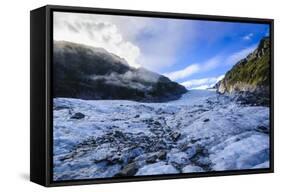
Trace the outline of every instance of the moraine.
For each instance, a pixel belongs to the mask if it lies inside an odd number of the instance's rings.
[[[85,100],[65,98],[54,98],[54,105],[54,180],[62,180],[96,178],[139,175],[170,174],[227,170],[265,168],[269,166],[269,107],[240,105],[227,96],[221,95],[211,90],[191,90],[177,100],[164,103],[145,103],[123,100]]]

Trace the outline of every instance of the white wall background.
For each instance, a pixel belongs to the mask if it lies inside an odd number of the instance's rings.
[[[280,88],[281,78],[281,74],[280,42],[281,26],[280,21],[281,17],[279,0],[258,0],[252,1],[248,0],[234,0],[230,1],[222,0],[172,0],[168,1],[160,0],[90,0],[77,1],[73,0],[63,0],[59,1],[51,0],[47,1],[43,0],[30,0],[22,1],[8,0],[1,2],[0,13],[0,54],[0,86],[1,90],[0,95],[0,191],[28,191],[32,192],[47,191],[78,191],[82,192],[91,191],[134,191],[138,192],[151,191],[214,191],[218,192],[223,191],[256,191],[254,192],[263,191],[280,190],[281,172],[281,156],[280,152],[281,140],[280,136],[281,118],[281,92]],[[45,188],[27,181],[29,180],[29,10],[48,4],[59,4],[66,5],[127,9],[157,11],[180,12],[186,13],[209,14],[252,17],[271,18],[275,19],[275,134],[275,174],[265,174],[189,179],[170,180],[146,182],[141,182],[79,186],[52,188]]]

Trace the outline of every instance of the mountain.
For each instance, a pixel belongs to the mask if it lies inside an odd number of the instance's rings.
[[[122,58],[109,52],[102,48],[97,48],[79,44],[63,41],[54,41],[53,59],[54,89],[54,97],[61,97],[87,99],[95,100],[104,99],[122,99],[149,102],[163,102],[180,98],[181,95],[187,91],[182,85],[172,81],[166,77],[143,68],[133,68]]]
[[[259,105],[269,105],[270,79],[270,42],[269,37],[264,37],[260,42],[257,48],[245,58],[241,60],[236,64],[235,64],[231,70],[227,72],[222,80],[216,84],[217,92],[222,93],[239,94],[242,100],[247,103]]]

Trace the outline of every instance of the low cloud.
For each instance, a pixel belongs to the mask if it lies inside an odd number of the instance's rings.
[[[180,80],[188,77],[194,74],[201,72],[205,72],[211,70],[215,68],[219,65],[221,61],[221,57],[217,56],[214,57],[202,63],[198,63],[189,65],[185,68],[180,70],[168,73],[163,74],[168,77],[172,80],[177,81],[175,80]]]
[[[159,80],[160,75],[157,74],[146,70],[142,68],[139,68],[139,69],[131,71],[127,71],[126,73],[122,74],[120,74],[113,72],[109,74],[105,75],[95,75],[91,77],[89,77],[93,80],[101,80],[105,81],[106,84],[114,85],[124,87],[131,87],[131,88],[140,90],[145,91],[151,90],[153,87],[148,85],[151,84],[151,85],[155,83]]]
[[[200,69],[199,65],[197,64],[192,64],[181,70],[176,71],[169,73],[165,73],[164,75],[168,77],[172,80],[174,81],[177,80],[183,79],[193,74],[198,72]]]
[[[215,77],[211,77],[198,79],[194,79],[180,83],[188,89],[205,89],[213,87],[214,85],[222,79],[224,78],[224,75],[222,75]]]

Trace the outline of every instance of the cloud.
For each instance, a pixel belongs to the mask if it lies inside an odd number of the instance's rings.
[[[205,89],[213,87],[217,82],[224,78],[224,75],[222,75],[215,77],[211,77],[198,79],[194,79],[183,82],[181,84],[187,88],[188,89]]]
[[[197,63],[189,65],[183,69],[168,73],[163,74],[168,77],[172,80],[180,80],[188,77],[196,73],[209,71],[217,67],[220,63],[222,58],[220,57],[222,56],[215,56],[202,63]]]
[[[248,34],[243,37],[243,40],[251,40],[254,35],[253,33],[250,33]]]
[[[143,28],[142,33],[138,42],[141,48],[143,56],[139,58],[139,62],[144,67],[153,71],[158,71],[164,68],[172,66],[177,63],[178,55],[183,49],[186,54],[190,51],[190,47],[192,47],[194,39],[195,29],[193,21],[189,21],[170,19],[157,19],[152,22],[148,22],[146,27]]]
[[[141,65],[136,61],[140,55],[140,51],[139,47],[130,41],[125,39],[121,32],[115,24],[111,23],[109,19],[105,16],[101,16],[90,14],[81,14],[54,12],[54,40],[63,40],[88,45],[95,47],[101,47],[112,53],[113,53],[125,59],[130,65],[135,67],[139,67]]]
[[[243,49],[237,52],[235,52],[230,55],[225,59],[225,63],[228,65],[233,65],[235,64],[240,60],[246,57],[252,52],[256,49],[257,45],[256,43],[255,45],[253,45],[249,47]]]
[[[194,41],[195,28],[193,26],[194,21],[156,18],[118,16],[77,13],[70,13],[54,12],[54,39],[74,42],[102,48],[123,58],[132,66],[137,67],[144,67],[153,71],[159,71],[165,67],[174,65],[177,61],[177,55],[183,45],[192,45],[191,41]],[[185,52],[189,51],[185,46]]]
[[[222,56],[217,55],[202,63],[200,68],[202,69],[200,70],[207,71],[214,69],[220,65],[222,60]]]
[[[191,65],[190,65],[183,69],[169,73],[165,73],[164,75],[168,77],[172,80],[178,80],[183,79],[193,74],[198,72],[200,69],[199,65],[197,64],[193,64]]]
[[[195,63],[184,68],[179,70],[168,73],[163,74],[168,77],[172,80],[176,81],[184,79],[194,74],[201,73],[205,73],[209,71],[213,70],[221,66],[222,65],[233,65],[237,63],[240,60],[247,57],[248,55],[256,49],[257,45],[258,44],[253,45],[236,52],[231,53],[231,54],[224,56],[219,54],[201,63]]]

